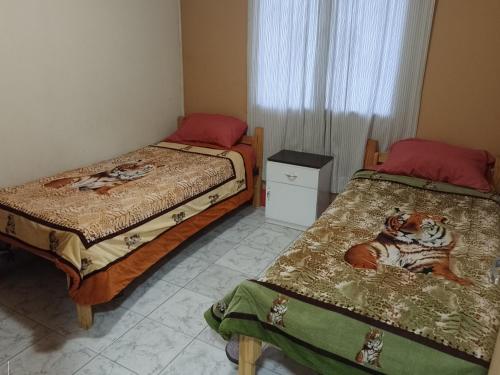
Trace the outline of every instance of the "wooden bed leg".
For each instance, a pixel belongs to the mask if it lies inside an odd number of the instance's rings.
[[[82,328],[86,330],[90,329],[92,327],[93,323],[92,306],[90,305],[84,305],[76,304],[76,308],[79,325]],[[68,289],[69,289],[71,285],[71,281],[69,275],[65,275],[67,276],[67,285]]]
[[[261,354],[261,348],[262,344],[260,340],[252,337],[240,335],[239,362],[238,375],[256,375],[256,362]]]
[[[78,319],[80,327],[86,330],[90,329],[92,327],[93,321],[92,310],[92,306],[90,305],[82,305],[76,304]]]

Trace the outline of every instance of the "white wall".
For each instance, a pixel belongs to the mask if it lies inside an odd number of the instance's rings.
[[[0,186],[13,185],[115,156],[160,140],[175,129],[176,117],[182,113],[181,52],[179,30],[179,0],[0,0]]]

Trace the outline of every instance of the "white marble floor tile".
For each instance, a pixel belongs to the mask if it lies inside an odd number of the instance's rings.
[[[202,340],[195,340],[183,350],[180,355],[173,360],[160,375],[189,375],[193,374],[200,375],[238,375],[238,366],[229,361],[225,353],[225,348],[218,348],[201,341]],[[259,367],[256,371],[256,375],[281,375],[267,368]]]
[[[104,357],[99,355],[77,372],[76,371],[75,375],[135,375],[138,374],[130,370]]]
[[[27,318],[22,316],[7,308],[0,305],[0,365],[12,357],[41,339],[42,339],[50,333],[49,329]]]
[[[167,326],[192,337],[196,336],[207,326],[203,316],[204,312],[214,303],[213,299],[186,289],[182,289],[164,303],[148,317],[160,322]]]
[[[75,303],[71,300],[66,291],[60,290],[56,290],[48,287],[32,292],[31,298],[26,298],[16,304],[13,308],[18,312],[62,334],[67,334],[72,330],[68,330],[69,320],[73,320],[76,325],[76,308]]]
[[[178,291],[180,290],[180,287],[167,282],[156,277],[150,277],[138,285],[132,285],[124,290],[121,294],[114,299],[112,303],[117,306],[121,306],[142,315],[147,316],[164,302]]]
[[[94,324],[90,330],[84,330],[79,327],[78,323],[75,303],[68,297],[67,292],[61,293],[54,293],[49,288],[39,291],[32,299],[16,305],[16,310],[36,321],[67,337],[67,339],[86,346],[97,352],[104,350],[105,348],[144,318],[143,316],[121,307],[114,307],[112,303],[99,306],[94,309]]]
[[[63,336],[53,333],[28,348],[10,360],[10,375],[39,375],[43,374],[50,375],[61,375],[72,374],[97,355],[91,350],[79,344],[67,340]]]
[[[182,251],[182,255],[199,258],[209,263],[214,263],[218,260],[230,250],[236,246],[237,246],[237,242],[235,242],[216,237],[212,234],[207,234],[191,244],[187,248]]]
[[[255,208],[251,206],[247,206],[249,207],[244,208],[238,215],[241,221],[250,224],[257,226],[259,226],[265,223],[265,210],[263,207],[259,208]]]
[[[281,375],[277,373],[265,368],[261,367],[258,367],[256,371],[257,375]]]
[[[270,223],[265,223],[265,227],[269,229],[280,233],[289,234],[292,238],[296,238],[297,237],[301,234],[305,232],[304,231],[296,229],[291,228],[286,226]]]
[[[221,225],[215,228],[214,231],[218,235],[218,239],[219,238],[235,242],[239,242],[246,238],[259,227],[256,225],[252,224],[239,220],[238,217],[234,217],[233,220],[227,221]]]
[[[201,341],[211,345],[224,351],[227,343],[227,341],[222,338],[219,334],[210,327],[206,326],[203,330],[197,337],[197,339]]]
[[[165,281],[178,286],[183,287],[209,267],[210,263],[198,258],[185,256],[180,253],[180,256],[170,260],[154,273],[154,277],[158,277]]]
[[[231,250],[216,262],[217,265],[221,265],[246,274],[254,276],[257,276],[264,271],[275,258],[276,254],[272,252],[251,247],[247,245],[240,245]]]
[[[186,375],[190,374],[203,375],[237,375],[237,366],[228,360],[224,351],[200,341],[194,340],[191,344],[186,347],[180,354],[162,373],[162,375]]]
[[[159,373],[191,342],[192,338],[157,322],[147,318],[115,342],[103,352],[104,356],[137,373],[143,375],[151,375]]]
[[[97,352],[101,352],[113,343],[121,336],[138,324],[145,317],[124,308],[114,308],[116,309],[102,311],[94,310],[94,322],[92,327],[88,330],[84,330],[79,327],[76,317],[76,313],[74,313],[68,318],[65,330],[69,332],[65,335],[70,340],[85,346]]]
[[[290,245],[302,232],[293,229],[271,224],[264,224],[250,235],[244,239],[241,243],[246,245],[278,254]]]
[[[215,302],[229,292],[242,281],[252,277],[239,272],[235,271],[225,267],[217,265],[212,265],[186,285],[186,289],[202,294],[213,299]]]
[[[315,375],[316,373],[312,370],[292,360],[286,356],[279,350],[272,346],[266,346],[262,352],[262,354],[257,364],[262,367],[272,371],[280,375]]]

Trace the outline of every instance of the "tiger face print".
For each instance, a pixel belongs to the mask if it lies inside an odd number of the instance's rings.
[[[59,240],[55,231],[51,231],[49,234],[49,249],[54,252],[57,252],[59,247]]]
[[[83,191],[94,191],[100,194],[106,194],[113,188],[144,177],[154,171],[158,166],[138,160],[138,161],[128,163],[117,166],[110,170],[86,176],[64,178],[51,181],[45,184],[44,186],[50,188],[61,188],[69,185],[71,187]]]
[[[288,309],[288,299],[282,295],[278,295],[278,297],[272,301],[273,303],[267,316],[267,322],[275,326],[281,327],[285,327],[284,321],[284,317]]]
[[[374,366],[380,368],[380,356],[383,346],[383,332],[377,329],[371,328],[369,332],[365,335],[365,341],[362,348],[358,353],[355,359],[358,363],[366,365]]]
[[[7,218],[7,222],[6,226],[5,231],[6,234],[10,234],[15,235],[16,233],[16,228],[14,216],[9,214]]]
[[[185,218],[185,212],[180,212],[176,214],[173,214],[172,217],[174,221],[176,225],[182,222]]]
[[[463,285],[472,283],[468,280],[457,276],[449,267],[450,254],[456,244],[456,236],[445,224],[448,220],[442,216],[416,212],[412,213],[406,213],[396,209],[396,213],[386,219],[383,231],[372,241],[352,246],[344,255],[344,259],[355,268],[377,269],[379,265],[395,266],[403,268],[411,272],[424,273],[431,273],[436,276],[440,276]]]
[[[436,248],[439,247],[448,246],[453,243],[453,238],[451,232],[443,225],[448,221],[445,217],[437,215],[429,215],[421,213],[414,213],[410,214],[402,212],[396,208],[396,214],[386,219],[384,230],[384,234],[398,241],[409,244],[418,244],[423,246]]]
[[[124,238],[124,241],[126,245],[129,250],[137,248],[141,241],[141,238],[139,234],[133,234],[132,236],[128,236]]]

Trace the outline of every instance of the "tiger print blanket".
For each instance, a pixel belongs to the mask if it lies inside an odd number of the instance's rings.
[[[238,152],[192,146],[177,143],[161,142],[110,160],[15,187],[0,189],[0,233],[26,243],[41,250],[49,251],[69,263],[84,277],[100,270],[154,239],[168,229],[213,205],[247,188],[243,156]]]
[[[225,336],[238,333],[257,337],[281,347],[288,355],[322,373],[335,373],[440,374],[485,374],[491,359],[500,323],[500,287],[492,282],[490,271],[493,263],[500,254],[500,197],[447,184],[433,183],[420,179],[361,171],[355,175],[347,188],[315,223],[269,269],[260,281],[246,281],[205,314],[208,323]]]

